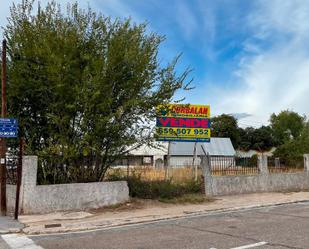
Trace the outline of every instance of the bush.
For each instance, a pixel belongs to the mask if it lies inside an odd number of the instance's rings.
[[[200,193],[201,191],[201,181],[188,180],[181,183],[175,183],[170,180],[162,180],[150,181],[142,180],[140,175],[136,174],[131,176],[127,178],[125,177],[121,177],[121,175],[117,173],[109,176],[108,180],[127,180],[129,188],[129,193],[131,197],[134,197],[146,199],[171,199],[175,197],[179,197],[187,194]]]

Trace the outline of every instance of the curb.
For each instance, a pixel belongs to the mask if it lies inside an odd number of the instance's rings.
[[[179,219],[192,218],[202,216],[214,215],[224,213],[240,211],[263,208],[268,207],[272,207],[302,203],[309,203],[309,200],[301,200],[299,201],[294,201],[279,203],[264,204],[258,205],[254,205],[242,207],[224,208],[211,210],[207,211],[201,211],[184,213],[183,215],[172,216],[164,218],[159,218],[146,221],[138,221],[130,222],[130,221],[120,224],[101,226],[94,227],[88,228],[87,227],[79,229],[73,230],[75,229],[63,229],[63,231],[55,232],[56,231],[50,232],[46,231],[34,232],[25,232],[23,228],[18,231],[25,234],[33,236],[48,235],[57,235],[69,233],[80,233],[93,231],[115,229],[141,225],[146,224],[152,224],[164,221],[181,220]]]
[[[23,229],[21,228],[11,228],[13,229],[4,230],[0,230],[0,235],[8,234],[15,233],[21,233]]]

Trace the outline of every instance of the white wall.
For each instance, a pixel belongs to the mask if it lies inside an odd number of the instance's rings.
[[[129,190],[126,181],[108,182],[83,183],[69,184],[43,185],[37,185],[37,162],[38,160],[36,156],[25,156],[23,160],[23,167],[20,202],[20,209],[23,214],[46,213],[58,211],[91,209],[125,202],[125,201],[129,200]]]
[[[13,214],[15,209],[16,190],[16,185],[12,185],[8,184],[6,186],[6,194],[7,200],[6,198],[7,204],[7,211],[9,214]]]

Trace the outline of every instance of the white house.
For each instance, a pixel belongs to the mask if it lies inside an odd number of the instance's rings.
[[[152,146],[144,145],[136,149],[131,151],[127,157],[123,159],[116,162],[116,166],[143,166],[153,166],[158,168],[163,167],[167,159],[168,151],[168,142],[155,142]],[[218,157],[225,158],[234,158],[235,154],[236,154],[232,144],[230,138],[222,138],[212,137],[209,143],[198,142],[196,148],[196,158],[194,164],[199,165],[200,163],[201,157],[204,153],[201,147],[202,145],[206,152],[211,156],[212,160]],[[170,167],[180,167],[189,166],[193,165],[194,148],[195,142],[170,142]]]
[[[240,150],[236,150],[236,155],[240,157],[251,157],[255,155],[265,155],[269,157],[272,157],[274,152],[276,149],[276,147],[274,147],[269,150],[270,151],[265,151],[261,152],[257,150],[250,150],[246,151]]]

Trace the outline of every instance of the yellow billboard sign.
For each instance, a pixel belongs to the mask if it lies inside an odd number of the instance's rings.
[[[157,107],[157,114],[156,135],[158,141],[179,141],[202,142],[210,142],[210,105],[172,104],[168,104],[166,105],[161,105]]]

